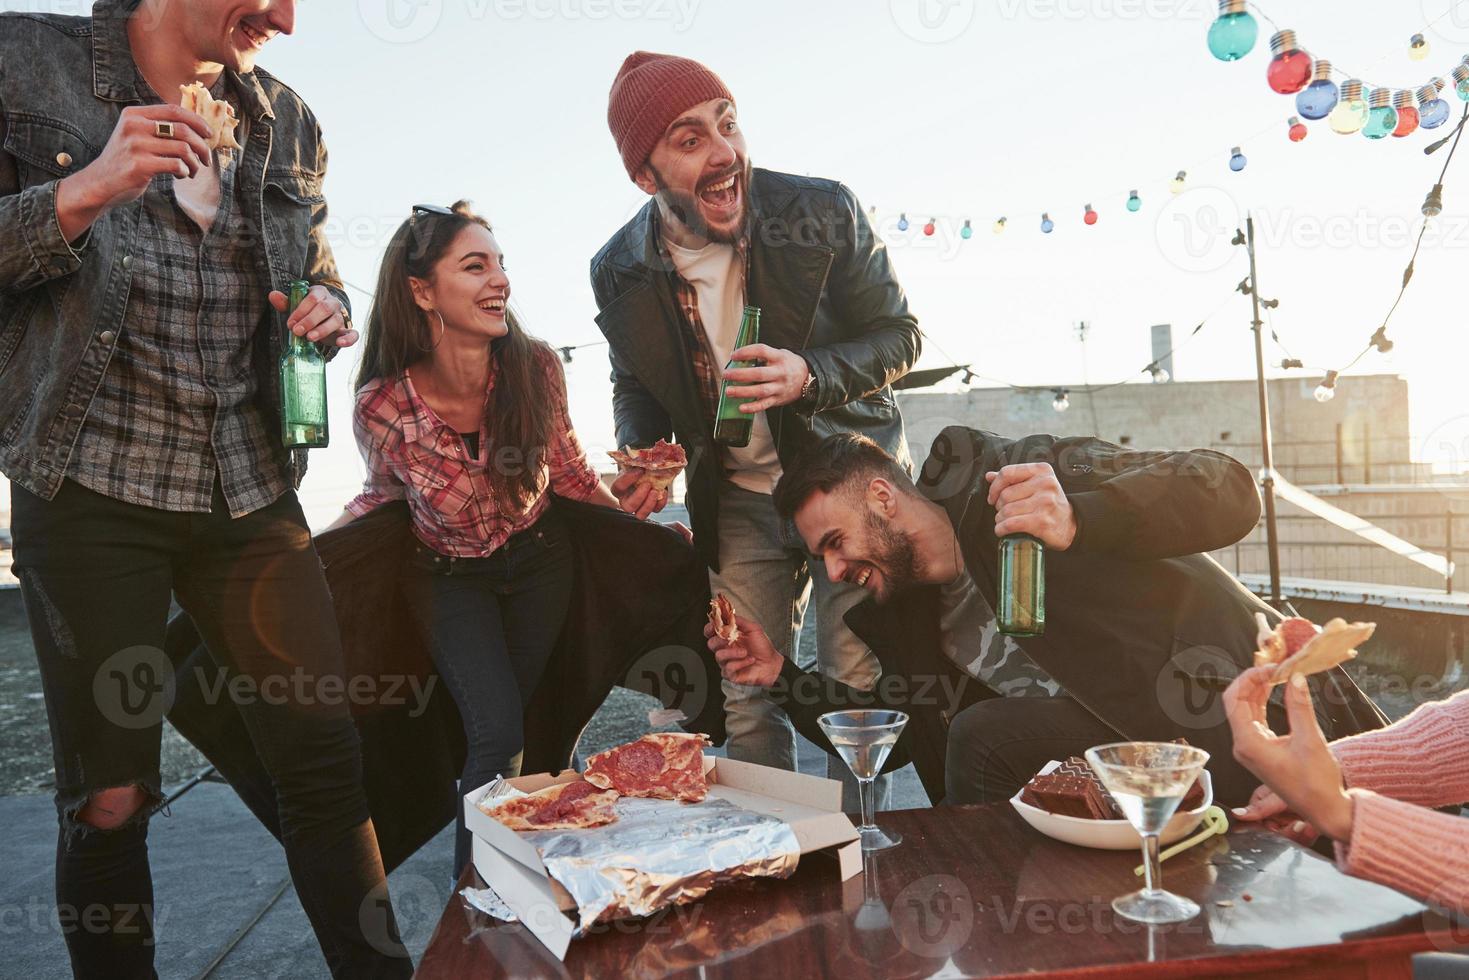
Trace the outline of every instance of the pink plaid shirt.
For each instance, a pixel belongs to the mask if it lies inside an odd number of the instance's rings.
[[[357,517],[390,500],[407,499],[416,537],[438,553],[459,557],[484,557],[493,553],[513,535],[533,525],[549,507],[549,492],[580,501],[591,497],[600,482],[577,438],[568,415],[564,374],[554,355],[542,356],[547,408],[553,414],[550,443],[541,462],[540,492],[524,510],[506,511],[494,499],[487,474],[490,465],[522,465],[506,448],[498,454],[481,427],[478,458],[471,458],[463,438],[425,403],[414,390],[409,372],[392,379],[375,379],[359,391],[353,417],[354,431],[368,470],[363,492],[346,506]],[[486,394],[493,390],[497,373],[492,370]]]

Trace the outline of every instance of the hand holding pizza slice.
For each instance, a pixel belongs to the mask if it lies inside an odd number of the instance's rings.
[[[711,601],[708,617],[716,635],[729,644],[737,643],[741,635],[736,620],[736,615],[731,602],[723,593],[717,593]]]
[[[238,124],[233,107],[226,101],[214,99],[208,90],[199,81],[180,87],[182,108],[194,112],[203,118],[208,125],[211,134],[207,144],[210,149],[218,151],[222,162],[227,166],[232,157],[232,150],[243,150],[233,134]]]

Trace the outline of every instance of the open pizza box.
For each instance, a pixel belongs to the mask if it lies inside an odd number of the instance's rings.
[[[803,860],[812,852],[827,851],[836,859],[839,879],[844,882],[864,870],[859,836],[850,819],[841,812],[841,784],[835,781],[733,760],[705,756],[704,763],[710,798],[721,798],[740,807],[781,819],[793,829]],[[573,921],[566,913],[576,907],[569,893],[549,875],[536,849],[521,836],[485,814],[476,805],[495,786],[494,781],[473,790],[464,797],[466,823],[473,836],[473,861],[478,873],[535,936],[559,959],[564,959],[573,934]],[[507,784],[527,793],[581,777],[570,769],[558,775],[538,774],[507,780]]]

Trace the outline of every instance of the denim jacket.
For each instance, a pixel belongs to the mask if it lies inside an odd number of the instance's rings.
[[[0,13],[0,470],[24,488],[49,500],[59,488],[90,403],[104,376],[124,323],[141,203],[137,201],[108,210],[75,244],[64,239],[56,212],[57,182],[97,159],[126,107],[136,103],[136,73],[126,26],[139,0],[99,0],[88,17],[24,13]],[[278,288],[296,277],[326,286],[347,303],[324,229],[327,212],[322,186],[327,156],[316,119],[298,95],[263,70],[230,77],[249,119],[247,143],[236,159],[256,259],[264,279]],[[285,339],[284,317],[275,316],[274,329],[257,331],[255,355],[262,403],[274,431],[278,412],[277,362]],[[296,485],[305,471],[305,450],[295,450],[291,460]]]

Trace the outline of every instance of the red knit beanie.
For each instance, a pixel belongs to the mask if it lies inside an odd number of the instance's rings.
[[[669,125],[690,108],[713,99],[735,100],[726,86],[710,69],[691,59],[637,50],[627,57],[616,76],[609,95],[608,124],[629,176],[634,178]]]

